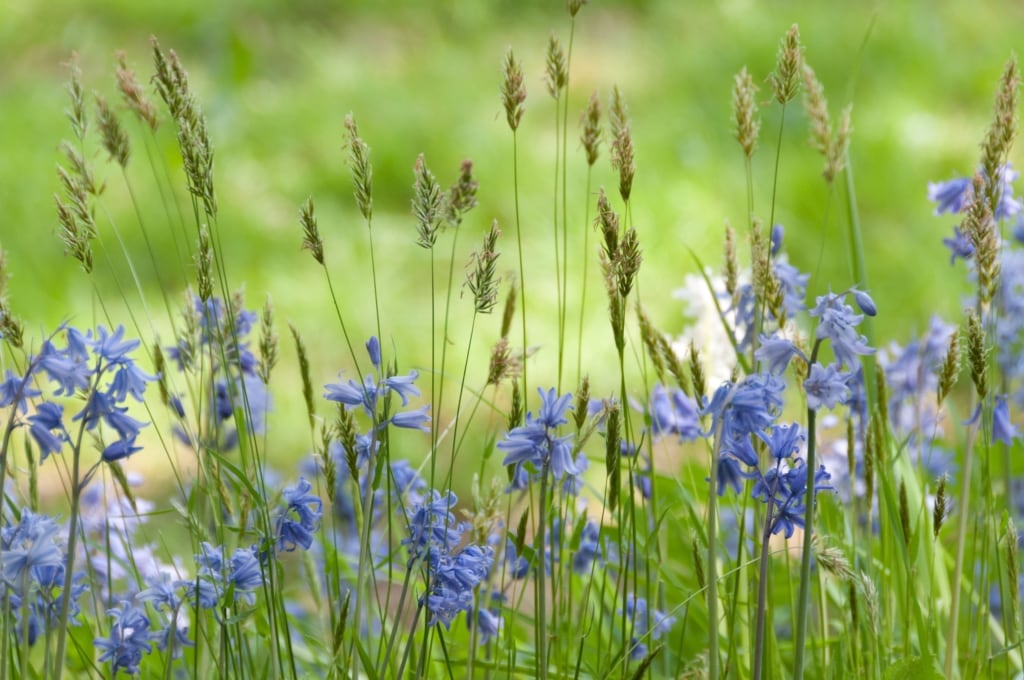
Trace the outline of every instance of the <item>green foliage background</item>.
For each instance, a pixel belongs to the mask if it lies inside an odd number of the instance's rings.
[[[413,161],[421,151],[444,186],[452,181],[462,158],[472,158],[480,184],[480,203],[461,235],[455,272],[495,217],[506,231],[501,271],[514,269],[511,140],[498,97],[502,56],[510,44],[525,64],[529,96],[520,138],[522,203],[532,309],[550,313],[549,337],[539,337],[538,366],[551,367],[555,310],[550,253],[554,109],[543,83],[543,54],[551,30],[568,41],[568,17],[562,2],[217,2],[193,0],[165,3],[9,0],[0,7],[0,203],[3,211],[0,241],[8,256],[11,302],[35,338],[65,317],[81,320],[93,307],[91,286],[72,260],[62,257],[53,208],[59,140],[68,137],[64,63],[73,49],[80,54],[84,83],[114,101],[114,51],[122,48],[143,80],[152,72],[148,36],[179,52],[209,120],[216,156],[215,178],[228,274],[235,285],[245,284],[253,308],[271,292],[280,321],[291,320],[306,336],[313,354],[314,380],[322,384],[347,363],[319,268],[299,247],[298,205],[312,193],[327,242],[327,257],[355,338],[374,332],[365,231],[351,198],[351,182],[342,151],[344,115],[353,112],[373,153],[375,218],[385,345],[397,347],[403,366],[429,366],[429,347],[419,342],[429,322],[427,255],[416,246],[410,206]],[[791,23],[799,23],[806,57],[825,86],[833,115],[852,100],[854,130],[851,155],[868,262],[869,288],[881,308],[875,326],[878,344],[925,329],[933,311],[953,317],[966,290],[962,266],[951,270],[942,242],[955,220],[932,217],[925,184],[973,171],[1001,67],[1020,40],[1024,5],[1014,2],[683,2],[651,0],[640,2],[593,2],[578,15],[570,89],[575,112],[597,88],[606,102],[613,83],[621,86],[631,110],[637,165],[631,211],[645,255],[639,291],[656,324],[671,334],[683,329],[682,304],[670,295],[695,268],[684,245],[717,268],[725,219],[740,229],[745,222],[743,161],[729,123],[732,76],[745,64],[761,84],[773,67],[777,42]],[[852,285],[838,201],[830,201],[801,111],[791,107],[785,126],[776,221],[785,224],[791,261],[812,275],[810,294]],[[98,218],[103,243],[97,265],[100,295],[107,300],[120,298],[115,280],[129,281],[107,215],[120,226],[159,317],[157,281],[148,262],[124,183],[96,147],[92,155],[108,187]],[[171,254],[175,249],[139,135],[135,137],[132,182],[158,249]],[[755,159],[755,212],[766,220],[780,108],[765,105],[760,150]],[[612,352],[597,268],[593,266],[587,336],[599,339],[593,372]],[[583,225],[584,163],[581,151],[570,164],[570,222]],[[486,369],[486,348],[497,336],[498,318],[479,328],[478,374]],[[174,173],[181,173],[173,133],[164,127],[159,149]],[[593,186],[616,186],[605,148]],[[298,400],[280,400],[276,421],[302,417]],[[191,272],[170,268],[169,292],[176,296]],[[464,304],[450,337],[463,337],[468,326],[469,303]],[[574,292],[584,254],[579,252],[569,278]],[[301,447],[306,435],[297,431],[286,448]],[[297,376],[291,368],[280,379],[293,382],[298,394]],[[184,181],[172,173],[184,206]]]

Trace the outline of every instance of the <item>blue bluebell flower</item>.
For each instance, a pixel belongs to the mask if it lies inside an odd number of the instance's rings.
[[[656,437],[663,437],[671,434],[683,441],[693,441],[704,435],[699,420],[700,416],[697,404],[681,390],[677,388],[670,391],[660,384],[656,384],[652,392],[649,406],[650,412],[652,434]]]
[[[382,362],[380,342],[376,336],[371,336],[366,343],[366,349],[372,364],[378,372],[382,367]]]
[[[627,597],[625,611],[625,615],[632,624],[632,636],[630,650],[630,660],[640,660],[647,656],[648,647],[645,641],[658,640],[669,632],[676,622],[676,617],[649,607],[647,601],[630,593]]]
[[[143,654],[148,654],[152,652],[150,631],[151,623],[146,611],[123,601],[120,606],[107,611],[112,620],[109,637],[95,639],[94,643],[102,652],[99,658],[99,663],[111,662],[111,677],[116,676],[120,670],[130,674],[138,674]]]
[[[313,535],[319,528],[322,515],[322,500],[311,492],[313,486],[302,476],[296,485],[285,489],[282,494],[287,506],[277,521],[277,551],[293,552],[297,546],[307,551],[313,543]]]
[[[515,485],[528,479],[524,466],[529,464],[538,472],[550,471],[556,481],[561,480],[566,475],[578,475],[580,471],[572,457],[572,435],[558,437],[555,433],[556,428],[568,422],[565,414],[571,407],[571,394],[557,396],[554,388],[547,391],[538,388],[542,404],[537,417],[532,412],[527,414],[525,424],[508,432],[505,439],[496,446],[507,453],[502,465],[515,467],[515,475],[511,488],[518,489],[525,487]]]
[[[1009,405],[1005,395],[997,395],[995,398],[995,405],[993,413],[992,438],[993,442],[999,441],[1008,446],[1012,446],[1013,439],[1020,436],[1016,427],[1010,419],[1009,410]]]
[[[852,394],[848,384],[851,373],[840,371],[838,364],[830,364],[824,367],[818,363],[813,363],[811,368],[809,376],[804,383],[808,408],[812,410],[818,410],[822,408],[833,408],[838,404],[845,404]]]
[[[599,558],[601,553],[599,541],[600,535],[600,529],[598,525],[589,519],[584,526],[581,533],[579,547],[573,556],[572,565],[575,572],[582,574],[588,573],[595,559]]]
[[[415,429],[424,432],[429,432],[430,415],[429,414],[429,406],[424,406],[418,409],[400,412],[391,417],[390,423],[396,427],[408,429]]]
[[[761,334],[759,346],[755,353],[755,357],[771,374],[780,375],[785,372],[792,357],[799,356],[806,363],[807,359],[803,352],[790,340],[776,332],[771,335]]]
[[[0,408],[4,408],[12,405],[16,405],[16,410],[23,414],[28,411],[28,400],[43,394],[31,385],[31,373],[25,377],[16,376],[11,369],[6,369],[6,379],[0,385]]]
[[[43,343],[39,355],[32,360],[52,381],[57,383],[60,387],[53,393],[57,396],[72,396],[79,390],[87,390],[93,370],[86,361],[76,361],[71,358],[63,351],[57,349],[50,339]]]
[[[40,448],[40,462],[44,462],[51,453],[60,453],[64,442],[68,441],[69,437],[63,423],[63,405],[47,401],[39,404],[34,414],[28,417],[30,425],[30,434]]]
[[[945,212],[956,213],[961,213],[973,194],[973,179],[968,177],[963,177],[944,182],[928,183],[928,199],[938,203],[934,214],[939,215]],[[1020,174],[1012,168],[1012,164],[1007,163],[998,170],[998,191],[999,199],[993,216],[998,220],[1009,218],[1019,213],[1024,205],[1021,201],[1014,196],[1012,184]]]
[[[869,317],[873,317],[877,315],[877,307],[870,295],[866,292],[854,288],[851,292],[853,293],[855,301],[863,313]]]
[[[511,539],[506,540],[505,558],[505,562],[509,575],[514,579],[518,580],[526,577],[530,571],[530,564],[528,559],[518,553],[516,549],[515,542]]]
[[[969,261],[973,256],[975,249],[970,239],[961,231],[959,227],[954,227],[954,236],[951,238],[945,238],[941,241],[951,251],[950,264],[953,265],[958,257]]]
[[[941,182],[929,183],[927,191],[928,200],[938,203],[934,214],[938,216],[946,212],[955,213],[960,213],[972,192],[971,178],[963,177]]]
[[[871,355],[876,351],[868,346],[866,337],[857,332],[856,327],[863,319],[863,315],[855,313],[852,307],[845,303],[845,294],[830,293],[818,297],[816,307],[810,311],[810,315],[819,318],[816,334],[818,340],[828,339],[838,362],[851,368],[856,368],[859,363],[858,355]]]

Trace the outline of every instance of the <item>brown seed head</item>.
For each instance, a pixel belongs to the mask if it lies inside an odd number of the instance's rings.
[[[130,155],[130,144],[128,134],[117,117],[102,96],[96,94],[97,117],[103,146],[111,159],[116,161],[123,169],[127,166]]]
[[[600,128],[601,106],[598,92],[594,91],[581,118],[581,125],[582,129],[580,139],[586,155],[588,166],[593,166],[598,157],[598,148],[600,144]]]
[[[311,196],[306,199],[300,210],[300,215],[299,220],[303,230],[303,234],[302,249],[309,250],[314,258],[319,264],[324,265],[324,257],[323,242],[318,229],[313,200]]]
[[[793,24],[780,43],[777,60],[776,70],[770,77],[770,82],[776,101],[784,105],[795,97],[798,86],[800,68],[802,60],[802,50],[799,39],[799,30],[797,24]]]
[[[116,55],[118,66],[115,73],[118,88],[127,107],[131,111],[154,132],[158,129],[159,123],[156,107],[146,95],[136,76],[135,72],[127,66],[125,53],[119,50]]]
[[[513,132],[517,131],[524,112],[524,105],[526,98],[526,91],[521,63],[517,62],[511,47],[507,51],[503,66],[504,78],[501,94],[508,124]]]
[[[549,94],[555,99],[559,98],[568,81],[568,73],[565,53],[556,35],[553,32],[549,39],[546,57],[546,82]]]
[[[430,249],[434,246],[444,215],[444,200],[440,187],[433,174],[426,165],[423,154],[419,154],[414,166],[414,193],[412,201],[412,209],[417,221],[418,245],[426,249]]]
[[[750,160],[756,149],[760,127],[760,123],[755,96],[757,88],[745,65],[734,79],[733,102],[733,109],[736,137],[744,151],[745,156]]]

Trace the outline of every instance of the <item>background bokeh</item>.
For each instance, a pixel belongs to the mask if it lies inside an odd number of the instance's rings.
[[[420,152],[446,187],[464,157],[474,160],[481,202],[459,235],[456,275],[494,218],[506,231],[502,272],[515,266],[511,141],[498,95],[503,54],[511,45],[525,65],[529,98],[520,136],[520,185],[532,313],[551,322],[535,322],[539,367],[551,367],[555,307],[550,244],[555,113],[543,82],[544,50],[552,30],[567,43],[570,23],[562,2],[373,2],[179,0],[171,3],[124,0],[8,0],[0,5],[0,242],[7,254],[10,301],[34,339],[66,317],[87,327],[97,315],[93,284],[61,250],[53,207],[60,139],[68,138],[64,62],[77,51],[85,85],[114,101],[114,51],[121,48],[144,81],[152,72],[149,35],[179,53],[207,116],[214,145],[223,252],[233,287],[244,285],[252,308],[273,297],[285,346],[277,409],[270,423],[285,432],[277,457],[293,458],[308,447],[298,396],[297,372],[283,321],[292,321],[311,345],[314,382],[327,382],[349,363],[319,267],[299,248],[298,205],[311,194],[316,202],[330,267],[352,335],[362,339],[374,331],[366,231],[352,200],[350,175],[342,149],[344,116],[352,111],[373,153],[376,250],[385,348],[395,348],[403,366],[429,367],[429,259],[417,246],[410,205],[413,163]],[[833,116],[852,101],[854,133],[850,152],[868,261],[869,287],[879,305],[875,341],[905,340],[937,313],[955,319],[967,289],[962,265],[951,269],[942,242],[956,220],[933,217],[925,185],[973,171],[1002,65],[1020,42],[1024,3],[687,1],[592,2],[577,17],[571,76],[571,129],[592,90],[606,100],[614,83],[624,91],[631,112],[637,164],[631,210],[645,256],[640,283],[642,299],[658,327],[676,335],[684,328],[683,303],[671,295],[696,268],[686,249],[717,266],[725,220],[742,229],[746,210],[743,160],[729,122],[732,76],[745,64],[762,85],[762,138],[754,169],[756,213],[767,220],[780,113],[764,80],[773,68],[779,39],[793,22],[799,23],[806,56],[826,88]],[[784,128],[776,220],[785,225],[791,262],[812,273],[811,294],[852,285],[843,232],[845,213],[820,178],[821,160],[809,146],[804,112],[792,106]],[[137,301],[112,225],[116,223],[141,277],[156,329],[168,326],[125,181],[97,147],[89,151],[107,187],[97,215],[101,238],[95,286],[103,299]],[[157,253],[174,254],[176,245],[149,162],[169,165],[182,206],[187,203],[173,133],[165,124],[155,144],[143,145],[141,130],[130,120],[136,143],[129,178]],[[587,369],[596,374],[613,354],[596,267],[591,266],[591,301],[586,311]],[[573,138],[569,186],[570,222],[583,230],[585,163]],[[478,323],[474,369],[479,377],[499,326],[497,317]],[[171,254],[163,286],[176,301],[190,273]],[[462,354],[470,318],[468,301],[461,301],[450,332]],[[617,186],[604,152],[593,185]],[[576,288],[586,253],[574,247],[570,282]],[[618,380],[611,374],[597,391],[612,391]]]

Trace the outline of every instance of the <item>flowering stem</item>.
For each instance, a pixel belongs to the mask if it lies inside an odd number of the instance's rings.
[[[773,526],[773,505],[770,501],[767,506],[765,521],[762,535],[759,574],[756,627],[752,674],[752,680],[760,680],[764,653],[764,628],[767,603],[768,558],[770,537]],[[777,474],[772,483],[772,487],[768,494],[768,499],[775,498],[778,476]]]
[[[546,563],[544,553],[544,548],[547,514],[548,476],[550,472],[550,459],[546,459],[542,467],[540,490],[539,526],[536,544],[539,548],[539,560],[537,580],[537,613],[534,624],[535,628],[535,640],[537,660],[537,677],[543,680],[547,679],[546,628]]]
[[[719,672],[718,665],[719,660],[718,639],[717,548],[717,484],[722,432],[721,418],[715,428],[709,485],[707,567],[709,571],[707,582],[707,596],[709,649],[708,676],[709,680],[717,680]]]
[[[794,677],[798,680],[803,677],[806,642],[808,608],[810,591],[810,573],[815,502],[815,484],[814,480],[816,461],[816,411],[808,407],[807,422],[807,452],[806,513],[803,539],[797,608],[797,617],[795,643],[795,660]],[[817,352],[813,351],[811,362],[815,360]],[[816,344],[815,351],[820,344],[820,339]]]

